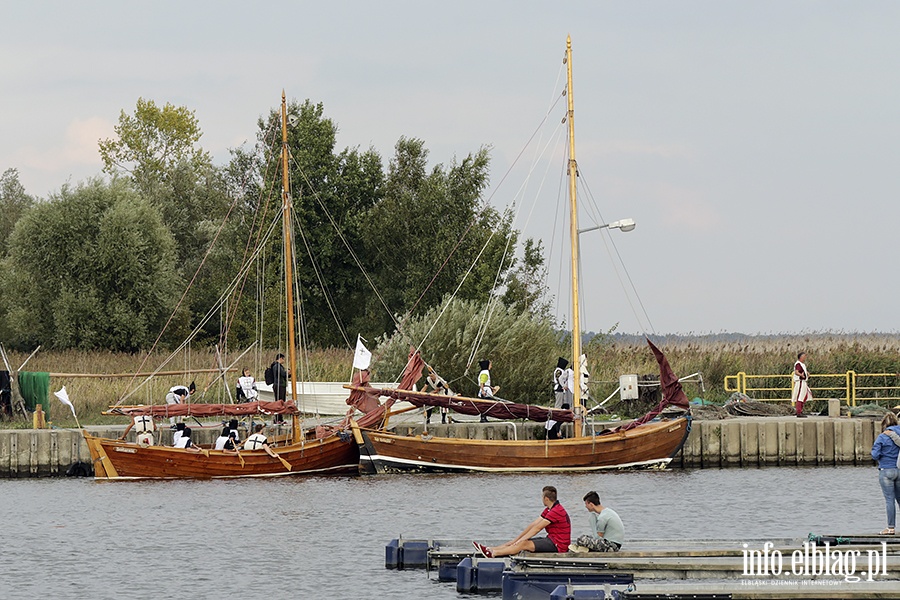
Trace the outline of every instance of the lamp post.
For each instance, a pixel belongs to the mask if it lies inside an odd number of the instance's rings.
[[[619,229],[623,232],[629,232],[635,229],[636,225],[635,221],[630,218],[626,218],[606,224],[599,225],[578,230],[579,235],[586,232],[607,228],[608,229]]]

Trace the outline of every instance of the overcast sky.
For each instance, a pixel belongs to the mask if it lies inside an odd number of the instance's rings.
[[[900,2],[683,2],[387,1],[371,2],[4,2],[0,27],[0,171],[16,167],[29,194],[42,197],[101,172],[97,140],[111,136],[120,111],[132,112],[138,97],[194,109],[204,133],[201,143],[220,165],[228,160],[228,149],[254,140],[257,118],[278,105],[282,88],[292,99],[319,101],[340,129],[338,146],[375,147],[386,163],[399,136],[423,138],[434,163],[448,163],[488,144],[492,149],[491,203],[501,208],[516,199],[524,177],[499,183],[563,88],[561,66],[567,33],[574,47],[576,138],[582,180],[607,221],[632,216],[639,226],[614,240],[651,323],[631,309],[598,233],[582,235],[586,329],[665,333],[859,331],[897,331],[900,280],[893,260],[900,217]],[[560,267],[559,162],[537,167],[527,184],[533,198],[521,197],[518,227],[552,248],[549,290],[559,301],[558,317],[568,316],[567,267]],[[540,143],[527,148],[525,163],[542,144],[556,147],[564,105],[552,109]]]

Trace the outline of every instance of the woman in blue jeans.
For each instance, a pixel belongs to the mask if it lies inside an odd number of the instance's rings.
[[[879,533],[883,535],[891,535],[895,534],[896,516],[896,503],[900,503],[900,471],[897,467],[897,460],[900,453],[900,428],[897,417],[893,412],[889,412],[884,417],[881,424],[883,432],[876,438],[871,452],[872,458],[878,462],[879,476],[879,482],[885,499],[887,516],[887,528]]]

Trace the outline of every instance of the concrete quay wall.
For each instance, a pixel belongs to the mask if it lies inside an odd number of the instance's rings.
[[[836,418],[810,416],[804,419],[793,417],[743,417],[734,419],[693,421],[692,430],[680,455],[673,460],[672,465],[706,468],[741,466],[858,465],[872,466],[871,451],[875,439],[880,433],[880,420],[842,417]]]
[[[18,429],[16,430],[0,430],[0,478],[64,476],[69,467],[78,462],[91,463],[90,454],[80,429]],[[120,437],[125,426],[91,426],[85,428],[93,435],[112,438]],[[194,437],[199,444],[212,443],[222,430],[217,428],[205,429],[196,428],[194,432]],[[155,433],[157,443],[172,445],[172,431],[167,428]],[[128,436],[130,441],[134,441],[135,435],[132,431]]]
[[[880,432],[880,421],[871,419],[815,417],[800,419],[793,417],[742,417],[733,419],[693,421],[691,431],[682,450],[672,461],[671,467],[699,468],[824,465],[872,465],[870,451],[875,438]],[[75,462],[90,462],[89,453],[80,430],[62,429],[22,430],[0,430],[0,478],[62,476]],[[429,425],[429,433],[434,435],[476,439],[534,439],[543,435],[543,425],[524,424],[464,422],[444,425]],[[87,428],[92,434],[107,437],[118,437],[124,428],[120,426],[96,426]],[[212,443],[220,430],[216,428],[202,429],[196,428],[194,438],[201,444]],[[158,443],[171,444],[171,430],[165,429],[157,433]],[[396,427],[403,433],[417,434],[422,432],[422,425]]]

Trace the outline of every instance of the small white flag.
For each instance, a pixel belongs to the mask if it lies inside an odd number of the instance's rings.
[[[365,370],[369,368],[371,361],[372,354],[363,344],[363,339],[358,334],[358,338],[352,367],[361,370]]]
[[[54,395],[63,403],[69,406],[72,412],[73,416],[77,418],[74,406],[70,400],[67,391],[64,385],[59,391],[54,392]]]

